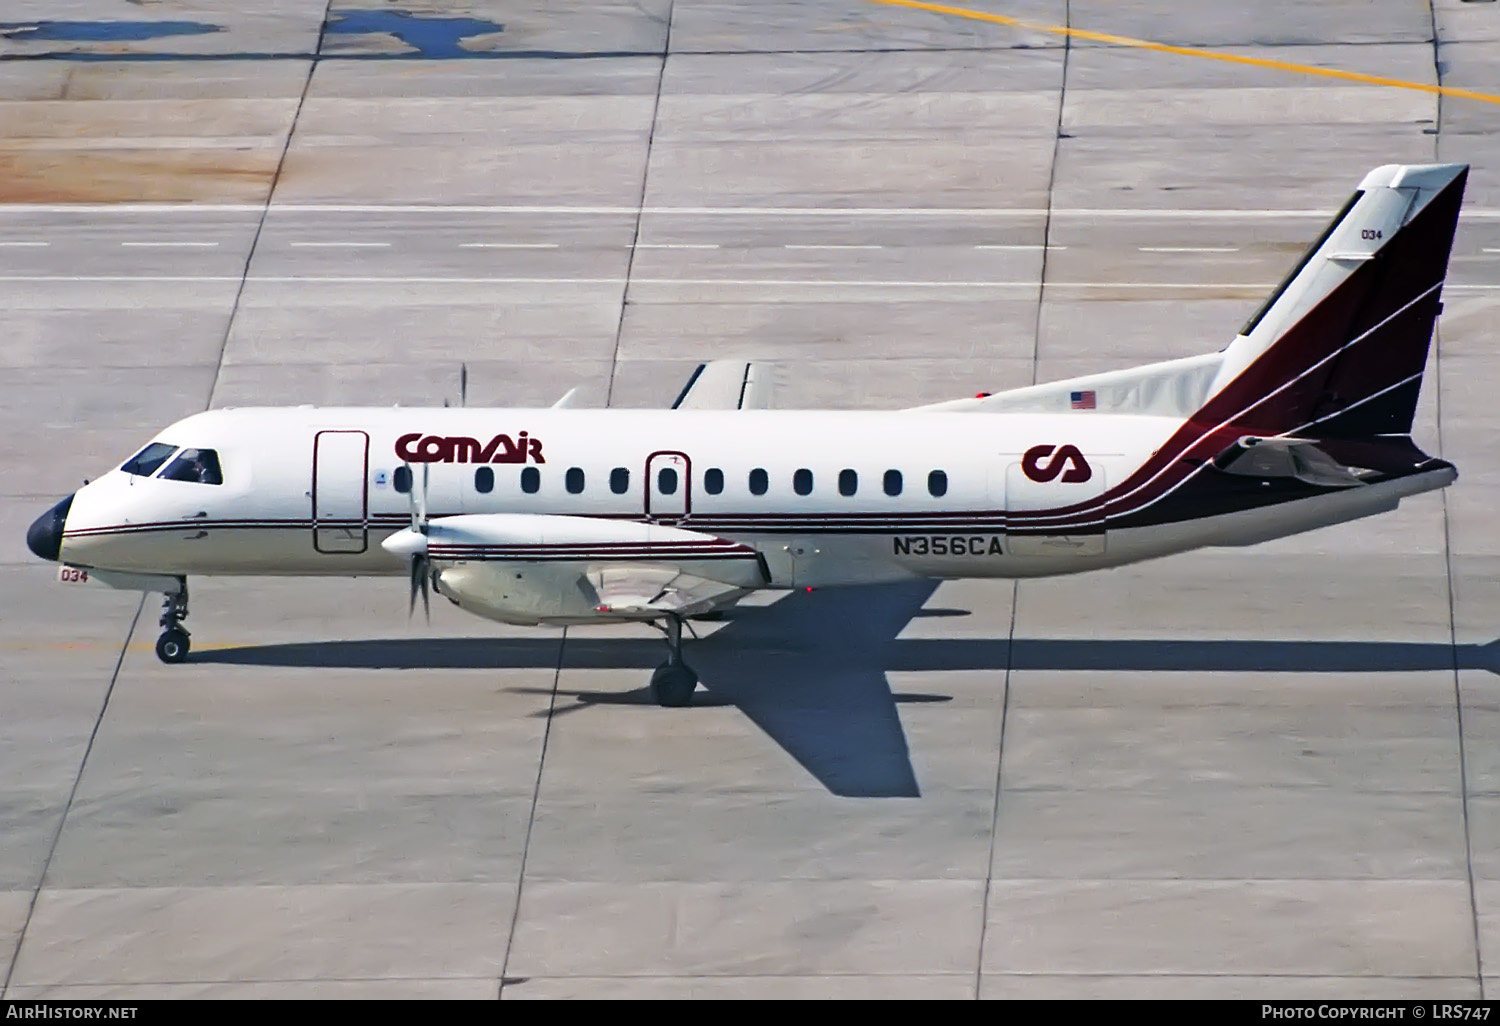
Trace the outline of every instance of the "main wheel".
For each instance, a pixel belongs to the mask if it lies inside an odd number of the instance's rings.
[[[666,663],[659,667],[653,674],[650,685],[652,696],[661,707],[684,707],[689,705],[698,682],[697,674],[684,663]]]
[[[180,628],[170,628],[161,634],[156,644],[156,652],[160,660],[165,663],[182,663],[186,658],[190,648],[190,642],[188,634]]]

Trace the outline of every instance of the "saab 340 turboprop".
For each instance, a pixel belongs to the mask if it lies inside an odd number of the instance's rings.
[[[189,575],[409,575],[412,605],[430,587],[477,616],[521,625],[650,622],[665,630],[670,654],[650,682],[661,705],[687,705],[698,679],[682,657],[682,621],[724,609],[757,589],[849,586],[923,578],[1011,578],[1074,573],[1210,546],[1241,546],[1395,509],[1402,498],[1451,484],[1456,468],[1421,451],[1409,437],[1467,175],[1466,165],[1389,165],[1370,172],[1330,226],[1223,351],[896,412],[770,411],[757,364],[721,361],[701,365],[670,410],[551,409],[293,408],[215,409],[174,423],[128,460],[58,503],[28,529],[29,548],[60,564],[59,578],[166,594],[157,654],[168,663],[186,658]]]

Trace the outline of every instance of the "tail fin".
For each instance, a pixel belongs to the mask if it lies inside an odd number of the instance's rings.
[[[1227,349],[1205,405],[1194,419],[1233,423],[1256,435],[1304,434],[1325,439],[1409,434],[1436,318],[1442,308],[1440,296],[1468,171],[1467,165],[1386,165],[1368,173],[1349,202]]]

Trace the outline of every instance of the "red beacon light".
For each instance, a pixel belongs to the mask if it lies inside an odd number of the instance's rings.
[[[980,399],[990,397],[991,393],[982,391],[975,394],[975,398]]]

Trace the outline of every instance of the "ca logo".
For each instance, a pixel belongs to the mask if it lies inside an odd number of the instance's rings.
[[[1062,483],[1082,483],[1090,480],[1092,476],[1091,467],[1076,446],[1070,444],[1059,447],[1044,444],[1032,447],[1024,454],[1021,465],[1026,476],[1036,482],[1046,483],[1055,479],[1061,474]],[[1053,457],[1045,463],[1040,462],[1048,456]]]

